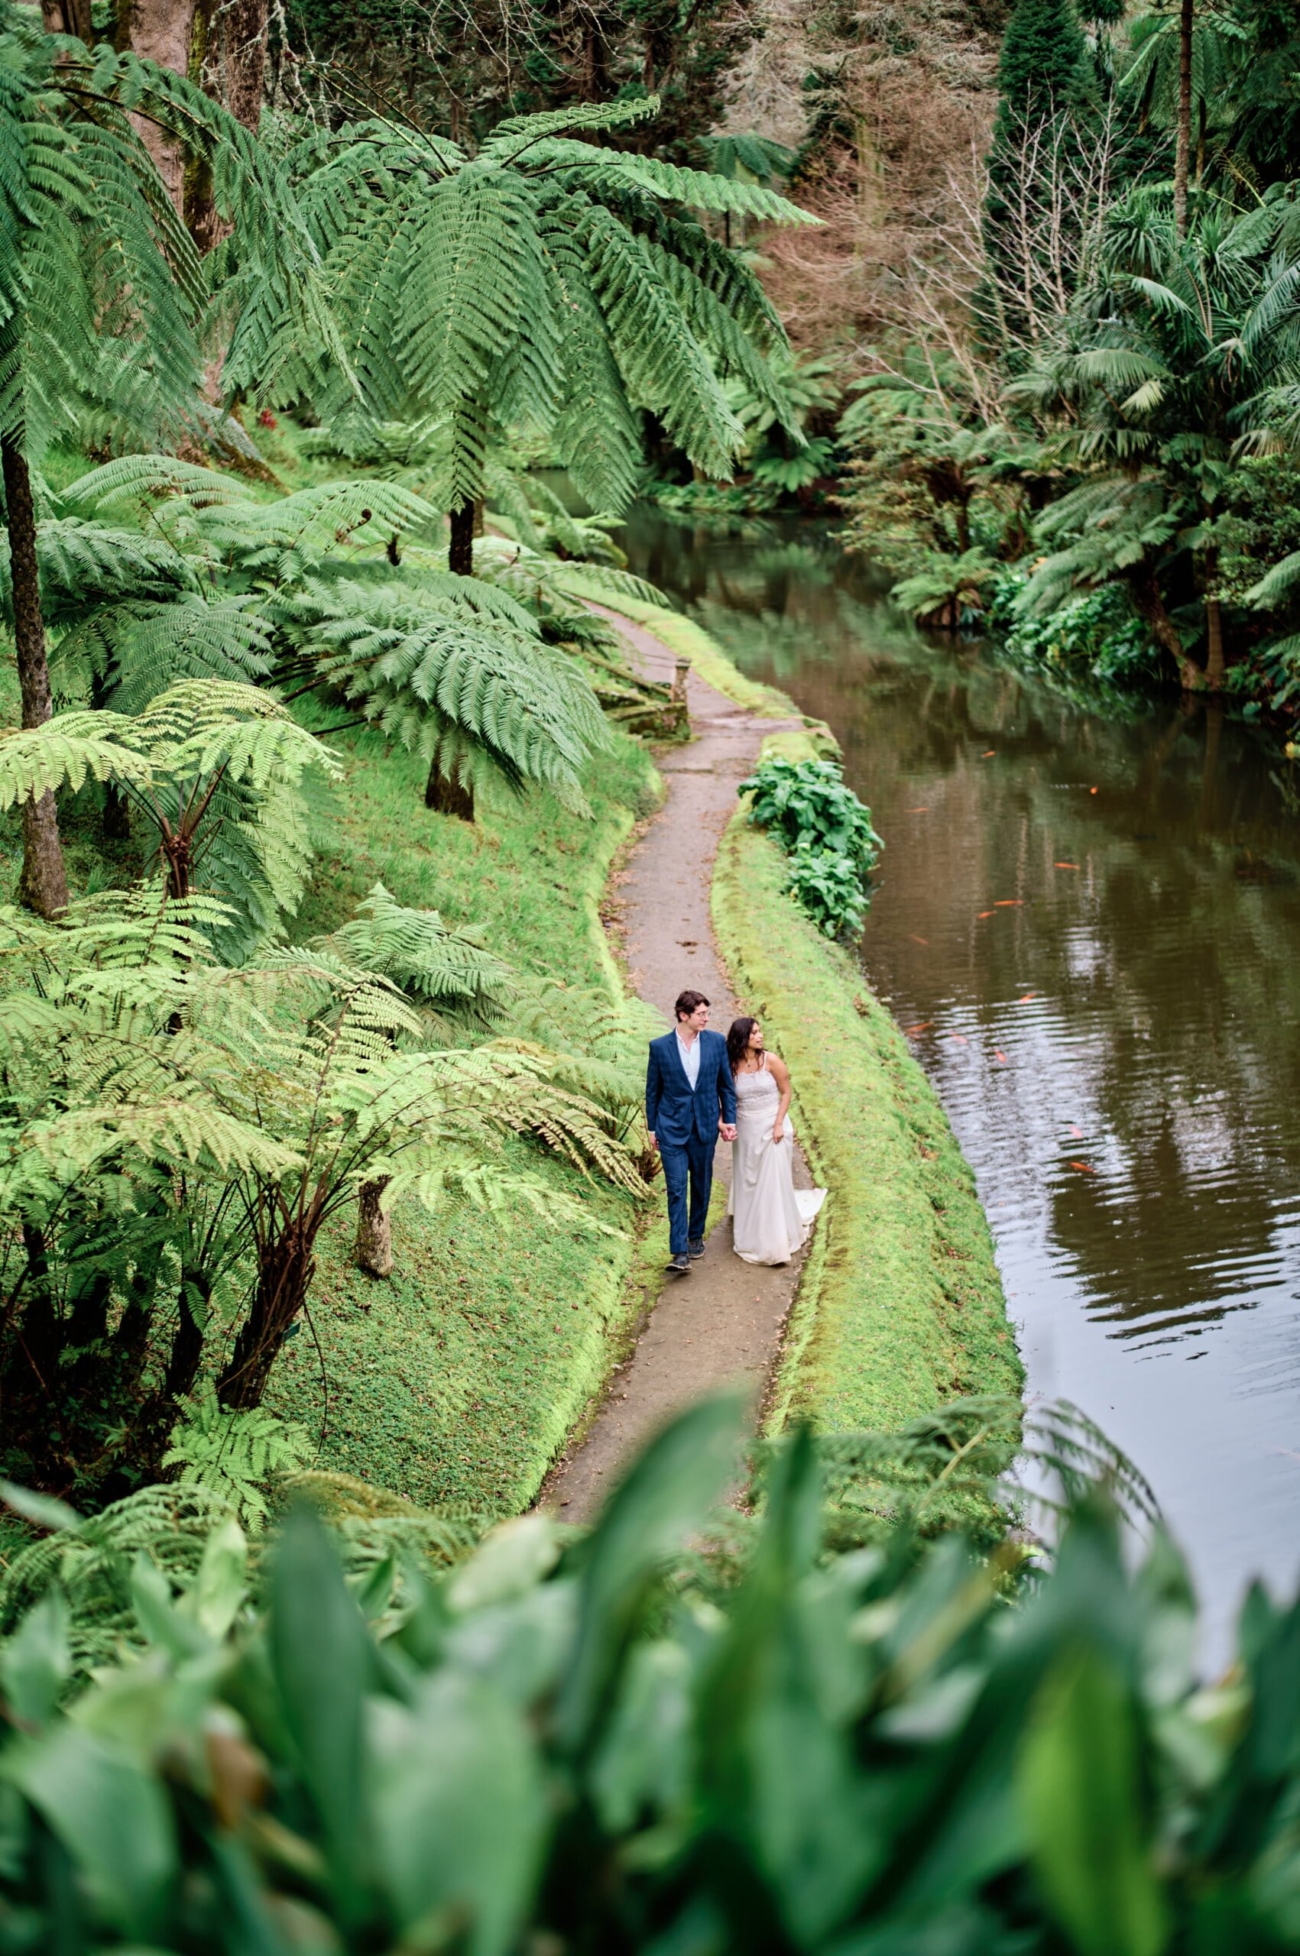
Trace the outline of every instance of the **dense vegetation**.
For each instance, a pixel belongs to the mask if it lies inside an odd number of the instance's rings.
[[[472,819],[483,793],[549,794],[580,819],[592,813],[582,781],[617,723],[669,732],[672,703],[627,671],[611,634],[565,585],[579,559],[586,589],[656,595],[620,570],[605,519],[583,523],[520,471],[519,443],[545,443],[597,505],[617,514],[636,484],[645,415],[706,470],[725,471],[741,435],[723,388],[737,374],[783,417],[781,324],[752,272],[714,233],[725,214],[797,219],[799,212],[762,187],[596,140],[654,118],[654,97],[504,118],[472,151],[399,120],[283,120],[264,143],[195,80],[108,44],[93,20],[60,38],[12,7],[0,19],[8,146],[0,179],[0,285],[6,346],[0,412],[8,551],[2,599],[16,648],[22,728],[0,738],[0,806],[21,812],[20,906],[3,911],[4,1211],[0,1370],[6,1467],[29,1485],[103,1498],[171,1466],[219,1463],[227,1447],[270,1470],[302,1445],[285,1434],[279,1458],[260,1405],[278,1359],[306,1321],[320,1257],[343,1215],[357,1216],[356,1262],[377,1279],[391,1274],[394,1203],[531,1208],[542,1228],[599,1235],[611,1222],[547,1168],[554,1161],[638,1199],[633,1033],[610,994],[575,1012],[478,934],[471,890],[454,926],[375,885],[321,933],[290,944],[342,762],[329,737],[367,725],[426,765],[425,805],[447,821]],[[278,479],[244,428],[244,403],[268,438],[285,408],[313,429],[290,442],[299,487]],[[170,150],[204,171],[212,224],[197,225]],[[481,535],[489,495],[502,519]]]
[[[994,9],[937,4],[910,9],[906,28],[889,7],[868,10],[859,42],[823,15],[798,30],[812,70],[793,182],[829,222],[822,244],[773,239],[769,283],[800,332],[793,390],[807,442],[778,430],[787,475],[743,397],[735,397],[750,438],[736,487],[668,486],[664,505],[699,516],[762,512],[797,498],[844,510],[847,542],[893,575],[896,600],[921,619],[954,630],[1002,630],[1017,656],[1067,678],[1238,695],[1246,711],[1293,715],[1300,690],[1300,541],[1297,451],[1300,129],[1300,37],[1294,9],[1248,0],[1218,6],[1018,0],[1001,22]],[[926,144],[926,110],[944,92],[952,129]]]
[[[766,1461],[758,1519],[710,1522],[710,1508],[737,1469],[736,1409],[706,1402],[669,1429],[627,1476],[589,1539],[568,1544],[544,1516],[507,1524],[464,1560],[472,1527],[351,1507],[328,1532],[305,1507],[254,1557],[230,1511],[159,1489],[90,1525],[46,1510],[57,1533],[24,1554],[7,1584],[3,1678],[12,1719],[0,1748],[0,1944],[8,1950],[511,1949],[862,1951],[1150,1956],[1295,1949],[1296,1614],[1254,1593],[1243,1616],[1236,1668],[1221,1685],[1198,1689],[1190,1659],[1197,1614],[1180,1557],[1160,1528],[1126,1561],[1114,1497],[1142,1489],[1108,1472],[1075,1421],[1051,1422],[1032,1450],[1064,1469],[1068,1498],[1051,1567],[933,1526],[960,1489],[990,1488],[1008,1456],[993,1407],[969,1406],[893,1439],[823,1450],[800,1432]],[[896,1493],[849,1517],[836,1498],[848,1459]]]

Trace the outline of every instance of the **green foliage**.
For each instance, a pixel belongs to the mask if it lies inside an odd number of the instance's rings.
[[[993,623],[1011,626],[1002,641],[1007,654],[1016,661],[1067,679],[1085,678],[1104,686],[1132,687],[1151,684],[1159,667],[1148,629],[1134,611],[1121,585],[1105,585],[1077,596],[1044,616],[1019,616],[1016,601],[1026,582],[1024,572],[1004,570],[998,580],[993,609]]]
[[[883,845],[871,824],[870,812],[844,782],[837,762],[817,760],[792,761],[780,755],[765,756],[754,774],[741,783],[737,793],[751,795],[750,821],[775,832],[790,856],[788,888],[828,937],[858,935],[870,901],[869,884]]]
[[[480,142],[504,116],[564,107],[576,100],[641,100],[653,86],[661,99],[654,132],[654,148],[675,161],[690,162],[702,148],[713,163],[717,143],[707,135],[721,120],[728,102],[732,66],[761,29],[752,9],[729,0],[699,0],[686,15],[667,0],[637,0],[636,6],[602,8],[597,14],[517,0],[503,34],[501,13],[488,0],[292,0],[284,20],[291,53],[301,63],[294,78],[324,114],[353,113],[359,99],[384,110],[397,101],[424,128],[461,137],[468,128]],[[744,155],[775,161],[780,147],[749,136],[735,139]]]
[[[306,1465],[315,1451],[309,1435],[301,1426],[283,1421],[258,1408],[231,1412],[222,1408],[212,1386],[183,1404],[181,1417],[172,1432],[168,1451],[162,1456],[161,1467],[175,1469],[179,1485],[199,1485],[230,1504],[245,1525],[265,1522],[269,1514],[267,1487],[276,1478]]]
[[[90,471],[61,492],[59,508],[75,513],[43,526],[38,540],[53,625],[63,633],[51,664],[61,694],[137,714],[173,677],[225,682],[278,674],[296,693],[319,690],[349,704],[447,773],[476,783],[498,770],[515,786],[544,781],[582,806],[581,769],[605,736],[598,703],[579,664],[546,646],[536,612],[512,597],[505,580],[466,579],[441,570],[418,541],[437,533],[437,510],[405,484],[372,476],[320,482],[272,498],[229,476],[166,456],[129,455]],[[134,518],[148,550],[116,552],[128,518]],[[71,530],[82,548],[75,565],[54,553]],[[98,581],[100,559],[116,554],[116,576],[105,592]],[[168,565],[175,595],[159,599],[157,559]],[[244,880],[231,870],[222,887],[238,893]]]
[[[325,401],[331,414],[349,406],[358,387],[364,412],[381,421],[425,416],[442,449],[430,476],[430,495],[441,509],[459,510],[484,494],[490,446],[514,426],[545,437],[593,509],[621,510],[635,489],[640,462],[638,408],[656,413],[673,441],[710,475],[727,475],[741,434],[722,387],[733,373],[780,408],[782,390],[767,357],[785,347],[780,324],[755,275],[686,211],[744,212],[769,221],[798,221],[804,215],[769,189],[591,141],[602,130],[630,131],[656,113],[655,97],[504,119],[472,158],[453,142],[377,120],[309,138],[290,157],[344,336],[346,360],[325,360]]]
[[[87,776],[114,783],[137,805],[150,833],[149,865],[162,864],[170,897],[184,903],[196,888],[208,888],[240,906],[210,912],[204,921],[217,949],[233,962],[278,933],[281,918],[297,909],[311,859],[301,779],[308,770],[338,774],[335,757],[266,692],[237,682],[191,679],[175,684],[134,717],[105,710],[63,712],[39,728],[0,734],[0,807],[63,786],[78,789]]]
[[[233,1541],[207,1610],[143,1565],[134,1581],[135,1633],[148,1661],[102,1672],[65,1715],[56,1705],[68,1667],[65,1613],[48,1596],[8,1640],[4,1896],[30,1950],[51,1949],[71,1910],[97,1949],[221,1944],[236,1892],[242,1921],[281,1922],[346,1951],[394,1946],[444,1920],[485,1956],[543,1939],[645,1951],[688,1933],[723,1951],[752,1948],[755,1920],[778,1948],[1001,1951],[1061,1945],[1091,1956],[1183,1956],[1210,1948],[1291,1949],[1294,1611],[1253,1592],[1243,1620],[1237,1666],[1220,1685],[1200,1687],[1190,1659],[1197,1619],[1184,1564],[1160,1528],[1128,1559],[1104,1481],[1069,1502],[1050,1570],[1026,1586],[1012,1544],[985,1555],[956,1533],[923,1550],[904,1527],[868,1553],[826,1556],[818,1452],[806,1433],[792,1435],[770,1464],[762,1507],[737,1558],[687,1553],[737,1468],[737,1411],[728,1403],[697,1406],[666,1429],[614,1492],[589,1540],[566,1547],[544,1515],[507,1524],[454,1569],[437,1575],[401,1552],[349,1583],[332,1537],[306,1509],[290,1515],[271,1552],[261,1615],[246,1609]]]
[[[201,335],[216,306],[230,334],[223,377],[231,388],[271,392],[301,376],[292,344],[303,330],[333,338],[321,301],[316,258],[286,179],[243,127],[186,79],[102,42],[93,52],[76,38],[46,34],[24,9],[6,4],[0,16],[0,72],[4,77],[0,219],[0,431],[36,462],[58,434],[104,430],[151,446],[194,428],[202,368]],[[214,267],[204,268],[138,132],[142,116],[212,164],[216,203],[233,227]]]
[[[1037,363],[1009,391],[1034,411],[1062,417],[1059,449],[1075,466],[1075,483],[1037,520],[1037,538],[1048,550],[1029,581],[1021,607],[1024,615],[1051,610],[1076,590],[1111,580],[1122,581],[1185,685],[1222,684],[1222,672],[1207,675],[1209,606],[1231,596],[1220,583],[1221,521],[1242,491],[1236,461],[1241,446],[1269,444],[1269,395],[1294,360],[1294,298],[1300,287],[1300,239],[1289,198],[1273,197],[1242,217],[1222,201],[1203,199],[1186,238],[1177,238],[1164,193],[1134,191],[1111,216],[1096,286],[1081,294],[1068,345]],[[1173,614],[1188,599],[1202,614],[1185,636]]]
[[[352,934],[362,964],[348,962],[349,941],[269,954],[234,971],[215,962],[202,930],[211,910],[146,889],[75,904],[55,927],[38,925],[11,911],[3,919],[6,977],[0,1020],[8,1096],[0,1139],[0,1209],[23,1223],[4,1256],[5,1334],[0,1360],[9,1411],[5,1441],[37,1483],[74,1462],[90,1479],[145,1468],[171,1429],[175,1402],[196,1380],[206,1341],[232,1338],[217,1381],[223,1405],[242,1410],[259,1404],[271,1368],[308,1302],[320,1230],[371,1181],[434,1207],[449,1197],[495,1207],[521,1199],[540,1215],[585,1229],[589,1217],[517,1160],[500,1161],[505,1144],[526,1142],[636,1194],[643,1187],[624,1141],[625,1107],[601,1072],[518,1036],[467,1049],[428,1045],[422,1019],[375,964],[390,964],[414,990],[431,983],[444,933],[375,900]]]

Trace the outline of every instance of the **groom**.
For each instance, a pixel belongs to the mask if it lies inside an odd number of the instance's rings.
[[[688,1274],[691,1259],[702,1256],[711,1189],[713,1158],[719,1132],[726,1141],[735,1140],[736,1096],[723,1036],[707,1030],[709,1000],[696,990],[684,990],[675,1001],[676,1030],[650,1042],[646,1091],[646,1120],[651,1148],[657,1148],[663,1161],[670,1226],[670,1271]],[[690,1180],[689,1225],[687,1210],[687,1176]]]

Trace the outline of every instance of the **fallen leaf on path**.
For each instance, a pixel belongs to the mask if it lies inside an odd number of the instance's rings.
[[[1072,1160],[1069,1164],[1074,1170],[1087,1174],[1095,1174],[1097,1170],[1088,1164],[1077,1160]]]

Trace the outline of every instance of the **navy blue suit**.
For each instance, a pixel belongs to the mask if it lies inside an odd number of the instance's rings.
[[[684,1072],[675,1030],[650,1042],[646,1086],[646,1118],[648,1130],[656,1136],[663,1164],[669,1211],[671,1255],[685,1255],[689,1240],[702,1238],[706,1227],[719,1118],[729,1125],[736,1121],[736,1093],[722,1035],[706,1030],[698,1035],[699,1069],[694,1092]],[[690,1182],[689,1220],[687,1209],[687,1177]]]

